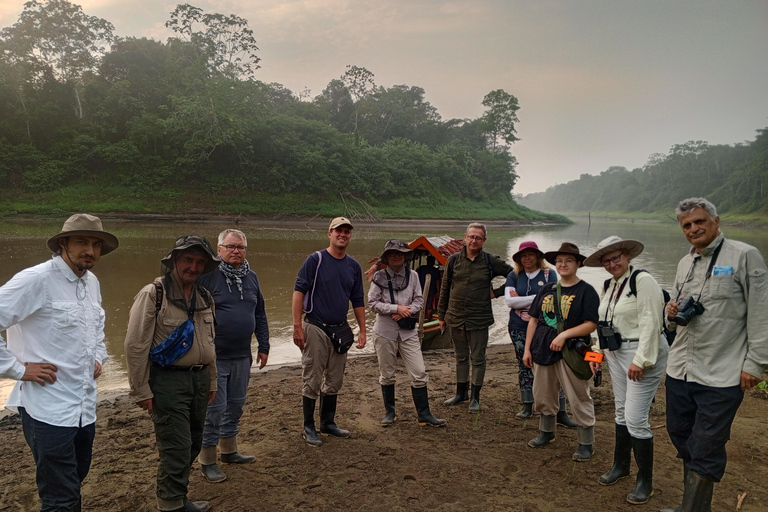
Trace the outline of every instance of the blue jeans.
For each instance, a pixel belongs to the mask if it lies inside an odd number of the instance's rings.
[[[216,446],[220,437],[226,438],[235,436],[239,431],[238,425],[243,412],[243,407],[246,400],[250,375],[251,361],[249,357],[234,359],[217,359],[216,363],[217,369],[217,391],[214,400],[207,408],[203,437],[203,446]]]
[[[730,438],[730,429],[736,413],[743,399],[743,393],[739,386],[719,388],[684,381],[667,376],[666,381],[666,392],[667,430],[672,442],[678,451],[677,457],[682,459],[687,467],[699,474],[716,482],[720,481],[724,473],[727,461],[725,445]]]
[[[31,449],[36,466],[36,481],[42,505],[41,512],[71,512],[80,500],[81,484],[89,472],[92,456],[92,449],[95,432],[95,423],[78,427],[66,427],[54,426],[35,419],[28,415],[23,407],[19,407],[24,436]]]

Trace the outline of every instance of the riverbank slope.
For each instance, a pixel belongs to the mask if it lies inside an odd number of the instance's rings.
[[[536,451],[525,444],[538,433],[537,422],[514,419],[518,406],[517,364],[511,344],[489,347],[488,366],[479,415],[470,415],[464,405],[446,409],[441,402],[455,392],[452,351],[425,352],[432,412],[449,421],[446,428],[419,427],[403,368],[399,370],[396,391],[398,422],[387,430],[378,425],[383,412],[375,357],[356,357],[349,360],[339,400],[337,423],[352,432],[352,439],[325,438],[322,448],[308,447],[301,438],[301,368],[285,367],[253,375],[241,425],[240,451],[258,456],[255,463],[241,466],[222,465],[229,479],[216,485],[205,482],[195,461],[191,475],[190,498],[212,500],[213,512],[359,510],[376,512],[441,510],[461,512],[482,511],[549,512],[638,511],[623,500],[634,485],[634,475],[611,487],[600,486],[596,479],[611,466],[613,449],[613,400],[609,381],[592,391],[597,413],[595,456],[586,463],[574,463],[570,457],[576,445],[576,432],[558,427],[556,441]],[[84,485],[84,510],[149,512],[155,509],[154,489],[157,455],[151,421],[145,413],[123,397],[99,403],[93,465]],[[748,393],[737,415],[728,447],[729,464],[723,481],[715,487],[713,511],[736,510],[738,498],[746,493],[740,512],[756,512],[768,509],[768,441],[763,420],[768,414],[768,400],[761,390]],[[0,511],[34,511],[39,506],[34,480],[34,463],[14,415],[0,421],[1,465],[7,469],[0,474]],[[665,403],[663,386],[650,413],[656,439],[655,494],[646,509],[678,505],[682,495],[682,467],[665,431]]]

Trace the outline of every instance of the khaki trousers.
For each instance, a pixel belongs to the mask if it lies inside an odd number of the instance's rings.
[[[303,321],[303,327],[305,338],[305,345],[302,354],[302,374],[303,382],[302,395],[316,400],[320,397],[320,393],[327,395],[337,395],[342,386],[347,354],[338,354],[333,348],[332,342],[321,328]]]
[[[470,381],[470,361],[472,369],[472,376],[471,383],[476,386],[480,386],[483,384],[486,367],[486,353],[489,337],[488,328],[468,330],[461,328],[450,328],[451,339],[454,346],[456,365],[457,383],[464,383]]]
[[[397,352],[399,351],[411,380],[411,387],[420,388],[427,385],[428,379],[423,360],[418,334],[401,341],[399,333],[395,341],[374,332],[374,346],[377,356],[380,373],[379,383],[383,386],[392,385],[396,383],[395,373],[397,368]]]
[[[586,428],[593,426],[595,422],[594,404],[590,394],[589,381],[577,378],[562,359],[552,365],[543,365],[533,364],[533,371],[534,377],[533,390],[535,405],[535,410],[543,416],[556,416],[559,410],[559,401],[558,397],[561,387],[570,403],[572,416],[579,427]],[[550,426],[543,424],[540,420],[540,430],[545,431],[552,431]]]

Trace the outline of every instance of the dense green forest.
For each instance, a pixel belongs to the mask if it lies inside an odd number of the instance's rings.
[[[518,98],[500,89],[490,92],[481,100],[486,112],[478,119],[443,119],[418,85],[377,86],[372,71],[350,64],[316,97],[309,91],[294,92],[277,83],[263,83],[257,79],[260,59],[256,38],[243,17],[206,12],[188,4],[178,5],[165,24],[176,34],[165,42],[142,38],[117,38],[109,21],[90,16],[66,0],[34,0],[26,3],[17,23],[0,31],[0,179],[3,183],[1,214],[25,212],[53,213],[71,208],[113,211],[176,211],[180,208],[237,213],[334,214],[343,203],[348,213],[362,216],[403,215],[445,217],[455,215],[494,218],[543,218],[539,213],[517,205],[510,196],[517,177],[510,145],[516,141]]]
[[[611,167],[597,176],[584,174],[577,180],[553,186],[543,192],[530,194],[517,200],[530,208],[551,212],[660,213],[671,215],[679,200],[689,197],[708,197],[718,208],[719,212],[743,216],[768,214],[768,128],[758,130],[755,140],[747,143],[731,145],[711,145],[701,141],[693,141],[673,146],[667,155],[653,153],[644,167],[629,171],[623,167]]]

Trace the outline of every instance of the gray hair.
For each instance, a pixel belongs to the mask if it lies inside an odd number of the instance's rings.
[[[696,208],[703,208],[713,220],[717,217],[717,211],[715,206],[705,198],[699,197],[697,198],[690,198],[680,201],[676,209],[676,215],[678,219],[683,215],[686,215]]]
[[[243,244],[247,246],[247,240],[246,236],[242,231],[235,229],[226,229],[218,235],[218,244],[222,246],[223,242],[227,235],[231,234],[243,240]]]
[[[466,230],[467,233],[471,228],[477,228],[482,230],[484,234],[485,235],[482,236],[487,237],[487,233],[486,226],[480,223],[475,222],[471,222],[468,226]]]

